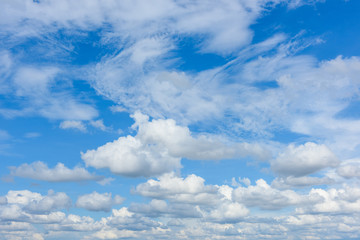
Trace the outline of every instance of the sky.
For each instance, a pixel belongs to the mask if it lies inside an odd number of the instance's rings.
[[[176,0],[103,0],[0,0],[0,239],[70,240],[123,239],[192,239],[196,240],[225,239],[360,239],[360,15],[360,0],[226,0],[204,1]]]

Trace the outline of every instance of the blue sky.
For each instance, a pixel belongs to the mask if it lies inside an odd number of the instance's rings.
[[[360,23],[359,18],[360,2],[355,0],[241,0],[197,1],[156,0],[152,1],[106,1],[0,0],[0,156],[1,160],[0,211],[0,239],[293,239],[360,239],[360,233],[360,56]]]

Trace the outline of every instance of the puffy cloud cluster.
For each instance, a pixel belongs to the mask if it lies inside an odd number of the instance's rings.
[[[180,158],[186,158],[196,160],[210,160],[231,159],[244,157],[249,155],[262,159],[268,157],[268,152],[263,148],[257,144],[241,143],[226,143],[214,137],[202,135],[193,137],[189,129],[185,127],[177,125],[175,121],[171,119],[161,119],[149,121],[149,117],[138,112],[133,115],[135,122],[133,127],[138,129],[137,134],[133,136],[120,137],[119,139],[101,146],[95,150],[89,150],[81,155],[87,166],[91,166],[97,168],[109,168],[111,172],[118,174],[132,177],[161,175],[163,173],[170,172],[181,167]]]
[[[316,172],[324,168],[329,167],[336,167],[339,163],[337,157],[324,145],[320,145],[313,143],[309,142],[302,145],[296,147],[293,145],[289,145],[284,152],[279,154],[275,160],[271,162],[271,168],[277,173],[284,176],[302,177]]]
[[[240,202],[249,207],[253,207],[254,206],[259,207],[262,209],[273,210],[295,205],[301,202],[302,199],[300,195],[295,192],[291,190],[285,190],[283,191],[273,188],[269,185],[262,179],[256,181],[256,185],[251,185],[247,187],[240,187],[236,188],[233,192],[233,196],[234,200]]]
[[[91,211],[103,211],[108,212],[112,209],[113,205],[117,205],[122,203],[125,200],[117,194],[113,199],[111,193],[105,193],[101,194],[94,191],[93,193],[89,194],[81,195],[76,202],[76,206],[82,208],[84,208]]]
[[[61,209],[67,208],[71,207],[71,201],[69,197],[63,192],[55,193],[50,190],[47,196],[42,196],[41,194],[28,191],[29,190],[23,190],[21,191],[9,191],[5,197],[6,201],[0,207],[0,217],[1,221],[14,221],[34,223],[38,223],[55,222],[60,220],[64,217],[64,213],[60,212],[56,212],[56,210]]]
[[[131,206],[130,210],[142,213],[151,216],[166,216],[176,218],[202,218],[211,222],[237,222],[241,220],[249,214],[249,210],[242,204],[237,202],[232,202],[232,188],[226,185],[221,186],[204,184],[204,179],[195,175],[190,175],[185,178],[178,177],[173,172],[159,177],[158,180],[151,179],[144,183],[140,184],[135,188],[134,193],[147,197],[154,198],[149,204],[135,204]]]
[[[225,185],[205,185],[202,178],[191,174],[184,179],[173,174],[167,174],[155,180],[151,179],[139,185],[134,189],[135,193],[152,199],[148,204],[132,203],[129,208],[112,209],[111,215],[96,221],[92,217],[79,216],[72,214],[67,215],[56,210],[69,207],[68,197],[63,193],[50,192],[46,197],[29,191],[11,191],[1,199],[0,212],[0,231],[6,239],[16,235],[22,236],[25,232],[40,239],[70,235],[86,239],[116,239],[120,236],[131,239],[157,239],[161,237],[179,239],[189,238],[200,239],[205,236],[226,239],[232,239],[236,236],[258,239],[287,239],[295,236],[300,230],[306,239],[330,234],[339,238],[353,238],[359,237],[360,224],[359,226],[360,212],[359,206],[360,188],[345,185],[337,189],[312,189],[307,193],[276,189],[267,184],[265,180],[259,179],[255,185],[232,187]],[[107,193],[101,194],[94,192],[79,197],[76,205],[86,204],[78,207],[92,207],[99,211],[99,205],[108,206],[118,200]],[[258,211],[276,210],[290,206],[296,208],[294,212],[288,211],[259,217]],[[41,224],[48,233],[38,233],[32,224]],[[198,201],[197,196],[207,192],[208,201]],[[93,200],[88,202],[85,198]],[[260,208],[253,211],[254,207]]]

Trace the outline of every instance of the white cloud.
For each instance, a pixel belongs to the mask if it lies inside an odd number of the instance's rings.
[[[65,193],[61,192],[56,193],[50,190],[47,196],[42,196],[41,194],[33,192],[27,190],[15,191],[10,190],[5,197],[6,197],[7,201],[7,205],[0,205],[0,218],[10,220],[32,222],[36,222],[39,217],[41,217],[41,214],[48,214],[58,209],[70,208],[71,204],[71,200]]]
[[[13,176],[33,179],[52,182],[62,182],[75,181],[98,180],[104,178],[90,173],[85,169],[80,167],[74,167],[72,170],[63,165],[65,164],[59,163],[52,169],[48,167],[45,163],[40,161],[29,164],[25,163],[17,167],[10,167],[11,172],[10,176]]]
[[[223,203],[218,207],[214,210],[213,209],[207,217],[208,218],[213,221],[218,222],[228,223],[237,222],[244,219],[244,217],[248,215],[250,212],[245,206],[236,202],[232,202],[228,201]]]
[[[236,188],[233,192],[233,200],[243,204],[248,207],[258,207],[262,209],[271,210],[277,210],[286,207],[298,204],[302,201],[302,197],[294,191],[290,190],[285,190],[283,191],[273,188],[264,181],[266,180],[260,179],[256,181],[256,185],[251,185],[247,187],[240,187]]]
[[[89,120],[95,118],[98,114],[97,110],[89,104],[83,103],[83,99],[78,99],[71,94],[70,87],[71,85],[62,78],[65,73],[64,71],[57,67],[49,66],[39,66],[41,67],[29,66],[24,67],[18,64],[19,66],[12,69],[13,75],[8,76],[7,83],[9,90],[5,94],[10,95],[16,99],[18,104],[15,108],[1,108],[0,113],[5,117],[10,118],[35,114],[51,119]]]
[[[100,120],[90,121],[89,124],[95,128],[99,129],[103,131],[107,131],[111,129],[110,127],[105,126],[103,121],[102,119],[98,119]]]
[[[125,137],[121,137],[117,140],[108,143],[95,150],[89,150],[85,153],[81,153],[81,157],[85,162],[87,166],[91,166],[97,168],[108,168],[113,173],[131,177],[146,176],[158,175],[164,172],[168,172],[174,169],[180,168],[180,159],[169,156],[167,151],[156,146],[146,145],[136,138],[130,136]]]
[[[112,181],[116,180],[115,179],[111,177],[107,178],[105,178],[99,181],[97,181],[97,183],[103,186],[108,185],[110,185]]]
[[[296,209],[298,213],[302,214],[325,213],[347,214],[354,213],[360,213],[360,188],[356,187],[352,187],[345,185],[344,188],[337,189],[331,188],[327,190],[321,189],[312,189],[308,195],[308,199],[309,199],[311,203],[307,205],[300,207]]]
[[[216,202],[219,198],[217,194],[218,187],[204,184],[204,179],[200,177],[193,174],[188,176],[185,178],[178,177],[173,173],[169,173],[161,176],[156,180],[151,179],[144,183],[140,184],[135,188],[134,192],[143,196],[160,199],[167,199],[174,202],[186,203],[201,204],[210,204]]]
[[[320,145],[310,142],[303,145],[295,146],[292,144],[288,146],[284,152],[279,154],[275,160],[271,162],[271,168],[277,173],[284,176],[290,176],[299,177],[314,173],[324,168],[329,167],[336,167],[339,162],[336,156],[324,145]]]
[[[62,129],[76,129],[83,132],[86,132],[86,127],[82,121],[66,120],[68,121],[64,121],[60,123],[59,127]]]
[[[233,143],[225,144],[221,140],[214,137],[202,135],[195,137],[191,136],[191,132],[188,128],[177,125],[173,119],[161,120],[163,119],[148,121],[148,116],[136,112],[132,117],[136,120],[132,128],[139,128],[136,136],[131,136],[121,137],[117,140],[108,143],[95,150],[89,150],[81,155],[87,166],[92,166],[96,168],[108,168],[114,173],[132,177],[141,176],[149,176],[158,175],[180,168],[180,158],[187,158],[195,160],[216,160],[245,157],[249,155],[262,159],[268,156],[268,152],[260,146],[256,144],[240,143]]]
[[[103,220],[108,226],[121,230],[140,231],[147,230],[161,226],[160,225],[160,223],[145,217],[142,216],[131,212],[125,207],[122,208],[117,210],[118,209],[113,209],[112,211],[112,215],[109,217]]]
[[[345,178],[355,178],[355,177],[360,179],[360,159],[348,159],[350,160],[342,161],[341,163],[336,170],[337,173],[341,176]]]
[[[272,186],[279,189],[286,188],[290,189],[295,187],[296,188],[300,188],[312,186],[317,185],[327,185],[331,184],[335,182],[335,180],[329,177],[322,177],[324,178],[316,177],[305,176],[297,177],[290,176],[286,177],[283,177],[277,178],[271,183],[271,187]]]
[[[102,211],[109,212],[112,208],[113,205],[117,205],[123,203],[124,199],[118,195],[115,195],[113,199],[111,193],[105,193],[101,194],[94,191],[90,194],[81,195],[77,200],[76,203],[76,207],[84,208],[90,211]]]

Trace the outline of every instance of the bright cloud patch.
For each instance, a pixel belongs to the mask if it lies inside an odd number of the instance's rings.
[[[301,145],[297,147],[293,145],[289,145],[286,150],[277,157],[271,164],[272,169],[276,172],[281,175],[298,177],[308,175],[327,167],[334,167],[338,165],[338,160],[336,156],[324,145],[319,145],[314,143],[308,142],[307,144]]]
[[[88,166],[92,166],[96,168],[108,168],[114,173],[127,176],[150,176],[157,175],[177,169],[181,168],[180,161],[181,158],[187,158],[195,160],[214,160],[238,158],[244,157],[248,155],[260,158],[265,158],[269,153],[258,145],[253,145],[246,143],[234,143],[230,145],[225,144],[216,138],[204,136],[192,137],[188,128],[177,125],[173,119],[161,120],[163,119],[149,121],[147,116],[136,112],[133,116],[135,123],[133,127],[138,129],[137,136],[132,136],[120,137],[119,139],[104,145],[95,150],[89,150],[82,154],[82,158]]]
[[[84,208],[91,211],[103,211],[107,212],[111,210],[113,205],[117,205],[122,203],[124,199],[118,195],[116,195],[113,199],[111,193],[105,193],[101,194],[96,192],[93,192],[93,193],[80,196],[76,202],[76,206],[79,207]]]
[[[33,179],[52,182],[61,182],[74,181],[95,180],[99,180],[103,178],[94,174],[89,173],[86,169],[79,167],[75,167],[72,169],[67,168],[64,164],[58,163],[55,167],[51,169],[45,163],[38,161],[40,162],[36,162],[29,164],[23,164],[18,167],[11,167],[11,175],[13,176]]]

